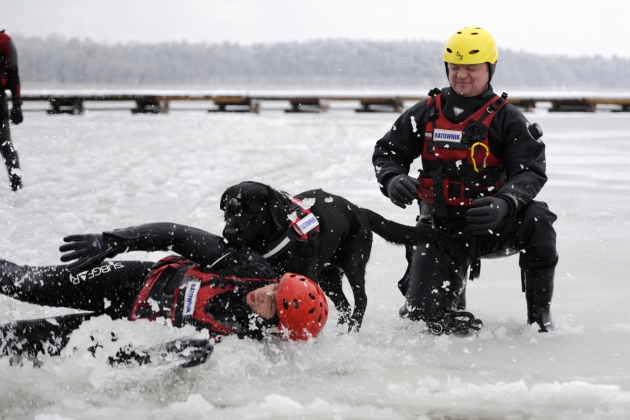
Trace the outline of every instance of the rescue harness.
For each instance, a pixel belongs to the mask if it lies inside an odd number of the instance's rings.
[[[434,88],[429,94],[424,120],[424,141],[421,155],[423,168],[418,178],[420,182],[417,198],[435,206],[437,218],[447,216],[447,207],[471,207],[474,200],[482,196],[494,195],[505,182],[501,160],[491,153],[488,143],[488,132],[491,121],[506,103],[507,93],[500,96],[495,95],[483,106],[462,122],[454,123],[448,120],[441,112],[441,92]]]
[[[316,216],[311,212],[309,208],[304,207],[302,200],[298,198],[291,197],[287,195],[290,199],[292,204],[291,211],[287,216],[290,223],[286,231],[281,236],[271,243],[263,253],[263,258],[269,258],[280,253],[285,251],[293,244],[297,241],[303,242],[312,241],[316,248],[318,245],[318,234],[320,230],[319,223]]]
[[[238,278],[234,276],[226,276],[216,273],[204,272],[199,265],[183,258],[174,256],[168,256],[157,262],[155,267],[146,280],[144,285],[137,296],[129,316],[130,321],[141,319],[154,320],[159,317],[169,318],[173,326],[178,327],[189,324],[199,328],[207,328],[211,335],[223,335],[236,334],[243,335],[243,333],[216,320],[206,310],[207,304],[215,297],[221,294],[233,291],[238,288],[254,289],[278,282],[276,278]]]

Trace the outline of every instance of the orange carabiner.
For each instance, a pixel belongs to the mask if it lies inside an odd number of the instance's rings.
[[[471,147],[471,158],[473,166],[474,171],[477,173],[481,172],[480,171],[477,166],[475,159],[475,155],[474,151],[477,146],[482,146],[485,150],[485,155],[482,166],[484,170],[485,169],[487,165],[486,164],[487,157],[488,157],[490,153],[489,149],[487,145],[481,142],[475,142]]]

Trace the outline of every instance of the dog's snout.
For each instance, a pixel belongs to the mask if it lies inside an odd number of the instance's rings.
[[[226,226],[223,231],[223,236],[229,245],[238,245],[242,243],[243,242],[240,233],[241,229],[239,229],[235,227],[230,226]]]

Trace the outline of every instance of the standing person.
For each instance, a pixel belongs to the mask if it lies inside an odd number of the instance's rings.
[[[407,299],[400,316],[433,323],[451,319],[457,310],[466,308],[465,291],[469,267],[471,280],[478,277],[480,268],[479,258],[501,257],[518,252],[522,286],[526,298],[528,324],[537,323],[542,333],[554,328],[550,308],[553,291],[555,267],[558,261],[555,230],[552,225],[556,218],[545,203],[533,200],[546,182],[545,146],[541,140],[542,131],[537,124],[530,124],[521,112],[505,100],[508,95],[496,96],[490,83],[497,65],[498,51],[495,40],[490,33],[480,27],[465,27],[454,34],[445,45],[443,58],[450,87],[430,90],[429,98],[416,104],[402,114],[383,138],[377,141],[372,158],[381,190],[395,205],[404,208],[418,198],[420,210],[417,226],[428,226],[440,230],[442,239],[434,243],[407,249],[408,269],[398,286]],[[423,166],[417,179],[408,175],[412,162],[420,156]]]
[[[328,314],[327,301],[318,285],[306,277],[286,272],[280,279],[261,255],[245,247],[238,248],[227,246],[222,238],[195,228],[169,223],[155,223],[97,234],[75,235],[65,238],[66,244],[59,247],[64,253],[62,261],[71,263],[67,266],[31,267],[0,260],[0,293],[28,303],[82,310],[89,313],[63,316],[50,320],[19,321],[0,327],[0,354],[37,354],[42,351],[57,356],[69,341],[71,333],[92,316],[108,315],[113,319],[155,319],[159,317],[169,318],[174,326],[192,325],[200,330],[206,328],[213,337],[232,334],[257,339],[275,335],[292,340],[304,340],[318,335],[325,325]],[[141,261],[102,261],[120,253],[137,250],[148,251],[171,250],[185,257],[166,257],[156,263]],[[205,357],[210,349],[205,343],[192,343]],[[125,359],[131,352],[121,350]],[[145,362],[149,355],[145,353],[140,359]],[[194,358],[185,363],[195,363],[200,361]]]
[[[16,48],[11,38],[2,30],[0,34],[0,137],[0,152],[8,171],[10,186],[13,192],[22,188],[22,180],[19,169],[19,162],[17,152],[13,146],[10,135],[9,120],[15,125],[19,124],[23,121],[23,117],[21,107],[22,103],[20,91],[20,82],[18,70],[18,61]],[[12,108],[9,114],[8,103],[5,91],[8,90],[11,92]]]

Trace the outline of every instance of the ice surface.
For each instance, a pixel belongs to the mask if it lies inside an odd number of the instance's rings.
[[[179,371],[166,366],[110,367],[106,360],[123,340],[146,345],[195,334],[188,330],[175,330],[158,323],[131,323],[100,317],[82,325],[62,358],[40,357],[42,368],[25,361],[22,366],[10,365],[9,358],[0,358],[0,419],[95,419],[108,418],[161,419],[304,418],[308,419],[543,418],[628,418],[630,414],[630,322],[625,301],[630,295],[628,252],[630,248],[630,113],[550,114],[527,114],[544,129],[550,180],[540,196],[560,216],[556,224],[560,257],[553,308],[558,331],[543,335],[526,325],[525,299],[521,291],[517,258],[482,261],[482,277],[468,286],[468,308],[486,324],[478,336],[468,338],[436,337],[423,333],[423,324],[400,320],[397,314],[403,300],[395,285],[405,269],[404,251],[376,238],[367,274],[368,309],[362,331],[357,335],[338,334],[335,310],[321,339],[307,343],[258,342],[231,337],[220,343],[206,365]],[[42,265],[58,263],[60,239],[69,234],[100,231],[147,222],[173,221],[220,233],[222,228],[219,198],[224,188],[247,179],[264,182],[293,194],[319,186],[399,222],[413,224],[416,211],[399,209],[382,196],[373,175],[371,156],[374,141],[393,125],[396,114],[355,114],[347,110],[311,115],[264,112],[258,115],[175,112],[165,115],[133,115],[126,111],[103,111],[77,116],[25,112],[25,124],[10,127],[24,170],[25,189],[17,194],[10,193],[7,180],[0,177],[0,257],[23,264]],[[67,309],[41,308],[0,296],[0,322],[68,313]],[[164,253],[133,253],[123,258],[158,260]],[[87,350],[95,333],[104,342],[93,357]],[[122,337],[116,344],[106,341],[110,330]]]

